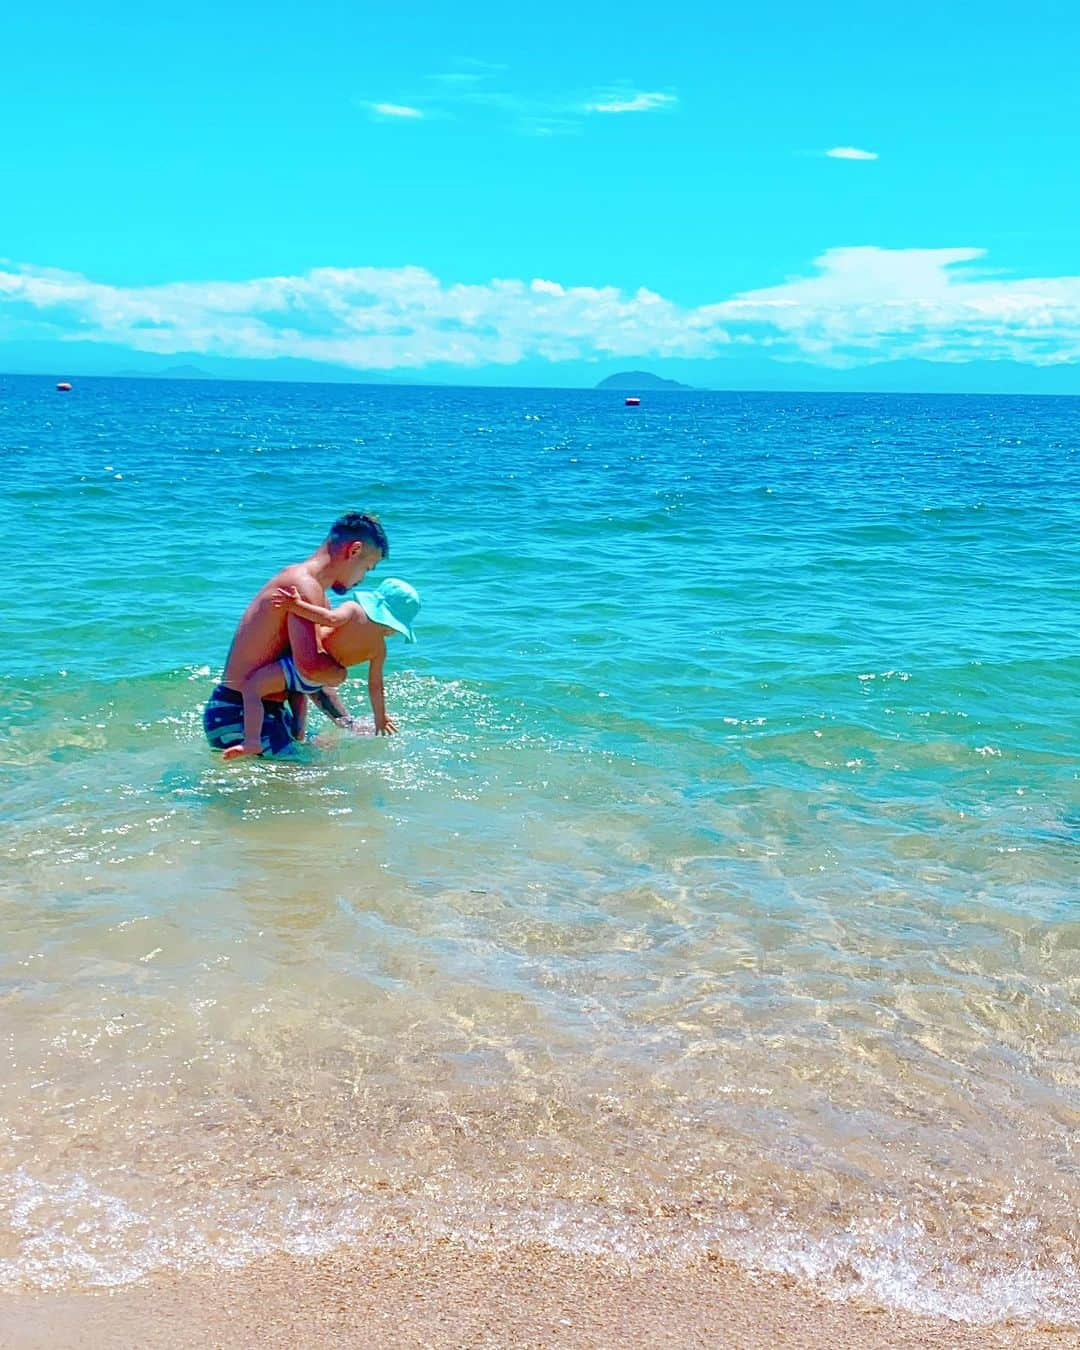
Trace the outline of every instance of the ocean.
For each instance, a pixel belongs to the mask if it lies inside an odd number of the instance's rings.
[[[644,392],[638,409],[611,392],[81,379],[64,395],[46,378],[0,376],[0,550],[9,585],[0,614],[0,1286],[66,1288],[120,1284],[166,1268],[444,1235],[480,1245],[539,1240],[565,1249],[676,1263],[706,1253],[906,1308],[980,1322],[1013,1316],[1080,1325],[1080,867],[1080,613],[1080,399]],[[277,567],[311,554],[338,513],[375,510],[391,538],[383,574],[405,577],[423,596],[416,646],[389,643],[387,700],[399,737],[344,736],[312,714],[318,739],[293,761],[224,763],[205,748],[199,716],[247,599]],[[365,712],[362,677],[342,693]]]

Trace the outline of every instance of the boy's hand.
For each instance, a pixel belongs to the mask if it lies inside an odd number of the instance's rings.
[[[303,599],[298,589],[294,586],[286,588],[277,588],[271,599],[272,605],[276,608],[290,609],[295,605],[303,603]]]
[[[397,724],[389,716],[385,716],[381,719],[376,719],[375,727],[376,735],[390,735],[397,734],[398,730]]]

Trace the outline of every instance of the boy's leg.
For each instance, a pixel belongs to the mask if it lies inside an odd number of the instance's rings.
[[[232,746],[223,752],[223,758],[230,759],[245,756],[257,756],[263,753],[263,743],[262,738],[264,715],[262,700],[269,694],[283,692],[286,688],[286,680],[280,662],[273,662],[257,669],[242,683],[244,738],[241,744]]]

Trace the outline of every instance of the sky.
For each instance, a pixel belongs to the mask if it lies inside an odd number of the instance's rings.
[[[192,4],[150,11],[115,0],[106,7],[9,5],[0,21],[0,117],[0,368],[94,370],[198,360],[216,372],[318,371],[473,382],[587,384],[616,369],[645,368],[705,385],[795,387],[814,377],[866,388],[869,369],[887,386],[899,368],[940,388],[971,383],[1080,391],[1080,84],[1075,75],[1080,13],[1068,4],[870,5],[563,3],[524,8],[502,4]]]

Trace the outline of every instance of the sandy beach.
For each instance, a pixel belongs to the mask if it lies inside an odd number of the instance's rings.
[[[722,1260],[705,1260],[683,1268],[638,1266],[569,1255],[539,1245],[495,1252],[441,1241],[426,1247],[345,1251],[316,1259],[275,1258],[237,1270],[204,1270],[96,1292],[7,1294],[0,1301],[0,1345],[16,1350],[141,1346],[148,1350],[190,1346],[397,1347],[517,1346],[601,1347],[619,1345],[783,1347],[897,1347],[1065,1347],[1080,1344],[1073,1331],[1027,1325],[971,1326],[885,1311],[871,1304],[831,1302],[789,1278],[750,1276]]]

